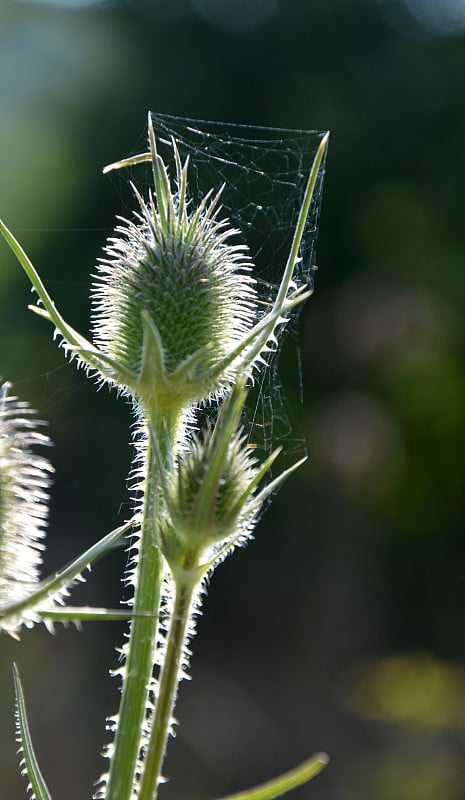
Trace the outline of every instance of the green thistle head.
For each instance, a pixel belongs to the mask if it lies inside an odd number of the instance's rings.
[[[172,568],[181,568],[187,571],[199,568],[203,571],[206,564],[215,561],[231,539],[245,541],[253,526],[254,511],[241,501],[249,486],[257,474],[258,466],[239,431],[234,433],[225,454],[219,477],[205,503],[204,490],[211,478],[210,473],[215,457],[216,444],[213,429],[209,426],[199,435],[193,437],[189,448],[178,461],[175,469],[168,479],[165,491],[166,507],[172,511],[165,517],[162,527],[163,550]]]
[[[106,250],[107,258],[100,261],[93,289],[93,343],[99,351],[134,375],[134,384],[126,386],[131,394],[138,396],[145,407],[187,404],[223,394],[237,376],[234,361],[218,373],[214,369],[231,354],[256,320],[256,295],[247,248],[234,241],[237,233],[226,220],[218,219],[221,192],[214,196],[210,192],[197,208],[191,208],[187,194],[187,176],[188,160],[182,166],[174,141],[173,148],[177,170],[176,185],[173,191],[164,163],[156,152],[155,138],[151,137],[155,192],[146,203],[135,190],[140,209],[133,222],[125,220],[108,243]]]
[[[276,451],[262,463],[258,462],[239,424],[246,396],[243,380],[234,387],[232,394],[222,404],[215,427],[209,425],[199,434],[193,435],[188,448],[174,459],[169,455],[166,467],[159,461],[165,510],[160,529],[160,548],[165,556],[175,579],[196,581],[219,562],[238,544],[245,543],[251,534],[257,518],[266,500],[301,462],[288,469],[261,488],[263,479],[280,451]]]
[[[268,365],[268,354],[275,351],[277,339],[293,310],[310,296],[312,290],[304,283],[297,285],[293,279],[307,219],[326,150],[328,134],[321,139],[309,176],[290,251],[274,301],[265,315],[258,313],[258,300],[246,245],[237,244],[236,232],[226,220],[219,219],[221,193],[208,193],[197,208],[191,206],[187,190],[188,160],[182,165],[174,140],[172,144],[176,168],[176,180],[171,184],[165,165],[158,153],[151,117],[149,113],[149,137],[150,151],[110,165],[104,171],[151,160],[155,191],[145,202],[138,194],[139,210],[133,221],[124,220],[108,243],[105,258],[100,263],[93,288],[92,330],[93,342],[89,341],[62,317],[30,259],[6,225],[0,219],[0,232],[20,262],[39,298],[39,303],[29,307],[37,314],[52,323],[65,351],[97,379],[132,397],[145,419],[161,422],[174,434],[194,404],[218,398],[227,393],[238,379]]]
[[[31,450],[37,445],[49,445],[50,439],[37,431],[38,421],[32,418],[34,413],[26,403],[20,402],[14,397],[8,396],[9,384],[3,384],[0,390],[0,610],[25,598],[37,586],[44,547],[43,541],[48,518],[48,489],[53,469],[47,460]]]

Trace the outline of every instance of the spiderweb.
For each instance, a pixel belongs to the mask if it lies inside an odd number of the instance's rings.
[[[200,121],[154,113],[152,119],[159,152],[173,177],[175,173],[172,143],[174,139],[183,162],[189,154],[188,193],[195,207],[210,189],[218,191],[223,185],[221,218],[227,217],[239,232],[238,238],[248,246],[253,261],[261,314],[266,314],[275,298],[289,253],[312,163],[323,133],[316,131],[302,131]],[[282,340],[281,336],[277,351],[269,357],[269,368],[261,370],[256,378],[248,399],[247,426],[251,430],[250,441],[253,446],[267,454],[278,445],[282,446],[284,455],[292,461],[306,453],[305,442],[295,434],[286,409],[285,397],[278,373],[278,363]],[[305,283],[312,290],[315,270],[314,259],[324,174],[324,164],[320,172],[306,223],[294,276],[297,286]],[[133,182],[141,189],[152,184],[151,169],[144,165],[131,167]],[[284,330],[296,331],[300,304]]]

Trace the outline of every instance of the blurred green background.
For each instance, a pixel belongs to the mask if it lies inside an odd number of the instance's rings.
[[[275,499],[248,549],[239,552],[215,573],[193,650],[193,683],[183,685],[176,715],[183,722],[169,752],[164,798],[209,798],[258,782],[321,749],[330,752],[331,764],[316,781],[294,794],[295,800],[465,800],[465,547],[464,524],[465,364],[464,360],[465,0],[106,0],[1,0],[0,11],[0,215],[18,236],[68,320],[83,332],[88,329],[90,276],[116,214],[125,211],[119,179],[101,176],[102,165],[137,150],[144,140],[147,109],[196,118],[297,128],[332,129],[318,244],[316,292],[301,315],[298,340],[289,336],[281,364],[281,378],[300,433],[307,437],[310,459]],[[97,392],[51,343],[50,328],[25,309],[31,298],[27,281],[5,246],[0,246],[0,374],[49,421],[56,473],[46,567],[51,571],[128,516],[129,408],[105,390]],[[11,661],[16,660],[23,678],[40,762],[55,799],[83,800],[105,765],[99,756],[106,715],[117,710],[117,684],[107,676],[125,627],[111,623],[58,631],[54,639],[41,629],[26,632],[20,644],[3,636],[0,646],[0,798],[26,798],[26,783],[19,778],[14,742]],[[74,602],[118,603],[124,555],[117,551],[94,571]],[[293,366],[297,347],[302,361],[304,401]]]

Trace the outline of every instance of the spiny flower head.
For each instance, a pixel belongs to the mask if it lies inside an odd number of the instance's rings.
[[[179,459],[167,485],[165,498],[167,506],[172,511],[164,520],[162,531],[168,561],[181,557],[184,569],[196,566],[199,556],[201,565],[223,547],[232,535],[246,537],[253,520],[252,510],[248,510],[247,504],[241,505],[242,497],[258,472],[258,465],[252,457],[240,432],[233,434],[224,457],[220,475],[210,494],[208,508],[204,501],[202,488],[207,485],[214,455],[215,442],[212,428],[208,425],[199,436],[193,436],[189,447]]]
[[[108,258],[101,260],[93,289],[93,343],[99,351],[134,375],[134,385],[128,385],[129,391],[141,397],[143,405],[150,406],[153,398],[160,406],[178,401],[184,405],[223,393],[235,378],[235,361],[217,372],[215,368],[231,354],[256,320],[256,295],[247,248],[235,241],[237,233],[226,220],[219,220],[221,191],[213,197],[210,191],[197,208],[191,208],[187,193],[187,176],[188,160],[182,165],[174,140],[173,149],[177,169],[176,190],[172,189],[165,165],[157,153],[153,135],[151,141],[155,191],[147,204],[135,189],[140,209],[133,222],[125,220],[116,230],[117,236],[110,239],[106,251]]]
[[[236,384],[230,397],[223,401],[215,426],[208,425],[198,434],[193,434],[189,447],[174,459],[168,458],[168,465],[164,468],[160,458],[161,478],[165,510],[160,529],[160,548],[166,557],[174,578],[197,580],[224,558],[236,544],[244,543],[250,536],[259,513],[266,500],[299,464],[284,472],[262,488],[258,488],[278,454],[279,449],[261,464],[256,460],[239,423],[246,395],[241,381]]]
[[[236,231],[224,220],[219,219],[221,192],[215,196],[208,192],[197,208],[191,207],[187,189],[188,160],[182,165],[174,140],[172,144],[176,168],[176,180],[173,188],[165,165],[157,150],[151,115],[149,114],[149,152],[109,165],[104,171],[146,161],[152,161],[154,191],[145,202],[138,194],[139,210],[133,221],[124,221],[108,244],[105,258],[100,263],[93,290],[92,328],[93,343],[72,328],[60,314],[31,261],[6,225],[0,219],[0,232],[20,262],[39,298],[39,304],[29,308],[52,323],[64,349],[99,380],[132,397],[144,419],[163,420],[173,432],[182,418],[186,418],[194,405],[224,396],[240,376],[251,376],[257,367],[268,365],[267,354],[276,350],[277,338],[293,309],[310,296],[311,290],[305,283],[297,287],[293,279],[308,215],[327,145],[328,134],[322,138],[311,169],[287,262],[273,303],[265,315],[258,313],[251,262],[245,246],[236,243]]]
[[[50,445],[49,438],[37,430],[39,422],[33,418],[34,413],[27,404],[8,394],[10,384],[3,384],[0,390],[0,610],[22,600],[30,594],[37,585],[44,546],[43,541],[48,518],[48,489],[53,469],[47,459],[32,451],[38,445]]]

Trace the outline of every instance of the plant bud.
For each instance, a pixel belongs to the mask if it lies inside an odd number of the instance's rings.
[[[256,465],[240,434],[236,433],[232,438],[220,472],[209,491],[204,491],[214,459],[211,444],[214,431],[208,427],[200,437],[193,439],[190,448],[179,461],[166,487],[166,503],[171,512],[165,515],[162,525],[162,549],[172,569],[180,568],[187,572],[198,569],[203,573],[207,564],[216,560],[222,550],[230,543],[246,539],[251,529],[255,514],[242,499],[257,472]]]
[[[208,424],[201,433],[192,435],[189,447],[180,453],[176,459],[168,458],[169,467],[164,467],[160,457],[159,464],[164,507],[160,529],[160,547],[171,569],[174,579],[197,581],[228,554],[238,544],[245,543],[251,534],[258,515],[267,499],[302,461],[296,464],[259,488],[280,450],[276,450],[262,464],[253,456],[254,450],[249,447],[239,423],[246,395],[242,381],[235,386],[231,395],[222,403],[215,427]]]

